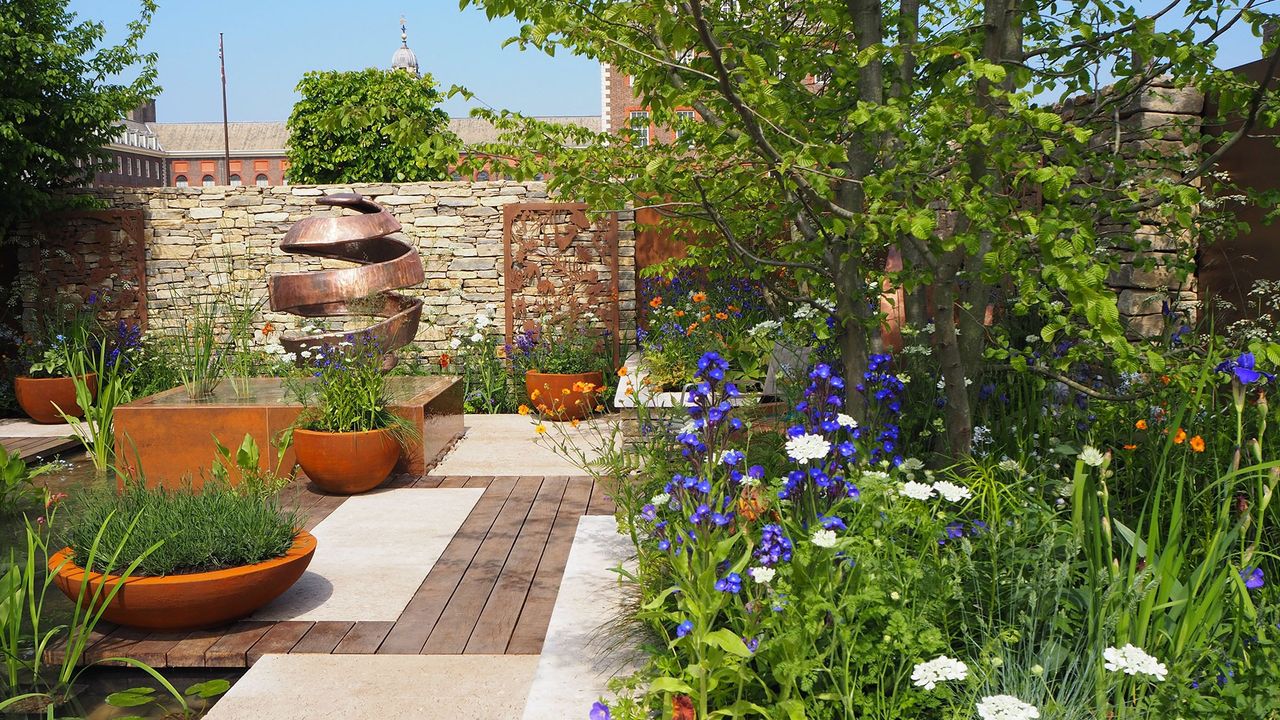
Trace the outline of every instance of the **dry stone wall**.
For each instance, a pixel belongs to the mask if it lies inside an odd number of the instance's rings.
[[[432,361],[448,350],[450,340],[482,312],[505,326],[503,207],[509,203],[548,202],[544,183],[499,181],[313,186],[176,188],[98,188],[90,191],[112,208],[142,210],[146,256],[148,327],[155,332],[178,326],[191,314],[193,306],[226,289],[263,302],[263,320],[282,330],[301,327],[304,319],[266,310],[268,275],[350,265],[342,262],[284,254],[276,245],[293,223],[308,217],[343,214],[340,209],[316,205],[316,198],[334,192],[357,192],[381,204],[402,223],[402,234],[419,248],[426,272],[425,283],[404,293],[421,297],[425,304],[423,320],[416,340],[425,360]],[[630,211],[619,214],[619,266],[620,312],[625,337],[634,336],[635,242]],[[29,266],[22,270],[37,279],[41,268]]]

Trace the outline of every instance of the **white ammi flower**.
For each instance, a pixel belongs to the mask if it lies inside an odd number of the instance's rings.
[[[1105,457],[1103,453],[1096,448],[1086,445],[1081,450],[1079,454],[1079,459],[1087,465],[1094,467],[1101,467],[1105,461]]]
[[[857,428],[858,424],[856,420],[847,414],[841,413],[838,414],[836,419],[838,424],[843,427],[850,428]]]
[[[938,683],[949,681],[966,679],[968,675],[968,668],[964,662],[943,655],[929,661],[919,663],[914,666],[911,678],[915,685],[926,690],[933,690]]]
[[[922,483],[914,481],[908,481],[899,488],[899,494],[905,497],[920,500],[928,500],[934,496],[935,491],[932,486]]]
[[[984,720],[1030,720],[1041,717],[1038,709],[1033,705],[1026,703],[1011,695],[996,695],[982,698],[977,704],[976,708],[979,716]]]
[[[906,472],[913,472],[918,471],[924,468],[924,462],[916,458],[907,458],[897,467]]]
[[[801,464],[807,464],[812,460],[817,460],[827,456],[831,448],[830,442],[820,435],[812,434],[804,434],[788,439],[785,448],[789,457]]]
[[[471,342],[481,342],[484,338],[483,334],[479,333],[474,333],[470,338]]]
[[[832,530],[822,529],[815,532],[811,539],[812,543],[816,546],[824,548],[831,548],[837,543],[837,534]]]
[[[1106,669],[1113,672],[1123,672],[1129,675],[1147,674],[1159,681],[1165,680],[1168,672],[1165,664],[1161,663],[1143,650],[1131,644],[1127,644],[1120,648],[1108,647],[1103,652]]]
[[[475,317],[475,326],[478,328],[484,328],[488,326],[492,322],[489,317],[481,313]]]
[[[765,566],[760,566],[749,569],[748,573],[756,583],[762,584],[766,584],[772,581],[776,574],[776,569]]]
[[[968,488],[944,480],[935,482],[932,487],[939,495],[948,501],[953,502],[960,502],[973,496]]]
[[[671,499],[670,495],[666,493],[659,493],[651,498],[650,503],[656,507],[662,507],[668,505]]]
[[[463,341],[459,338],[455,337],[451,340],[450,345],[451,349],[456,349],[460,347]]]

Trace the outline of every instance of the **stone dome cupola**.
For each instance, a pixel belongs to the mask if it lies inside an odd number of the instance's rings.
[[[407,45],[407,39],[406,22],[404,16],[401,19],[401,37],[402,43],[401,47],[397,49],[393,55],[391,66],[392,70],[403,70],[410,73],[415,76],[419,76],[419,67],[416,55]]]

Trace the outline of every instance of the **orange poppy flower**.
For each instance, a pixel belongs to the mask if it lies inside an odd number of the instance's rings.
[[[1136,450],[1138,446],[1139,445],[1133,444],[1127,444],[1123,446],[1123,449],[1129,451]]]
[[[686,331],[686,335],[692,335],[698,326],[698,323],[694,322],[688,327]]]
[[[700,303],[705,302],[706,298],[706,294],[700,291],[694,293],[692,297],[692,301],[696,303]]]
[[[727,320],[728,316],[725,312],[717,312],[715,316],[718,320]]]
[[[272,322],[266,322],[262,328],[262,333],[264,336],[272,333],[276,330]]]
[[[1178,428],[1175,433],[1174,439],[1173,440],[1174,444],[1182,444],[1187,438],[1187,434],[1184,429]]]
[[[628,376],[628,368],[625,366],[618,368],[617,375],[619,378]]]
[[[1205,451],[1206,447],[1206,443],[1202,437],[1197,435],[1190,439],[1189,444],[1190,449],[1197,453],[1201,453]]]
[[[649,301],[650,307],[655,308],[659,308],[662,304],[662,297],[655,297]]]
[[[1140,430],[1144,430],[1148,429],[1148,422],[1144,419],[1140,419],[1135,423],[1135,427]]]
[[[676,310],[674,314],[675,314],[676,317],[684,317],[686,313],[685,312],[684,310]]]
[[[438,359],[438,363],[441,369],[447,369],[450,365],[451,359],[448,353],[442,353]]]

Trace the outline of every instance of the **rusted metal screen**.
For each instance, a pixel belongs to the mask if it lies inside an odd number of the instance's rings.
[[[616,348],[620,330],[618,238],[617,216],[611,213],[593,222],[588,218],[586,205],[582,203],[519,203],[506,205],[504,209],[504,275],[507,343],[513,343],[515,331],[546,325],[569,326],[583,324],[609,331]]]

